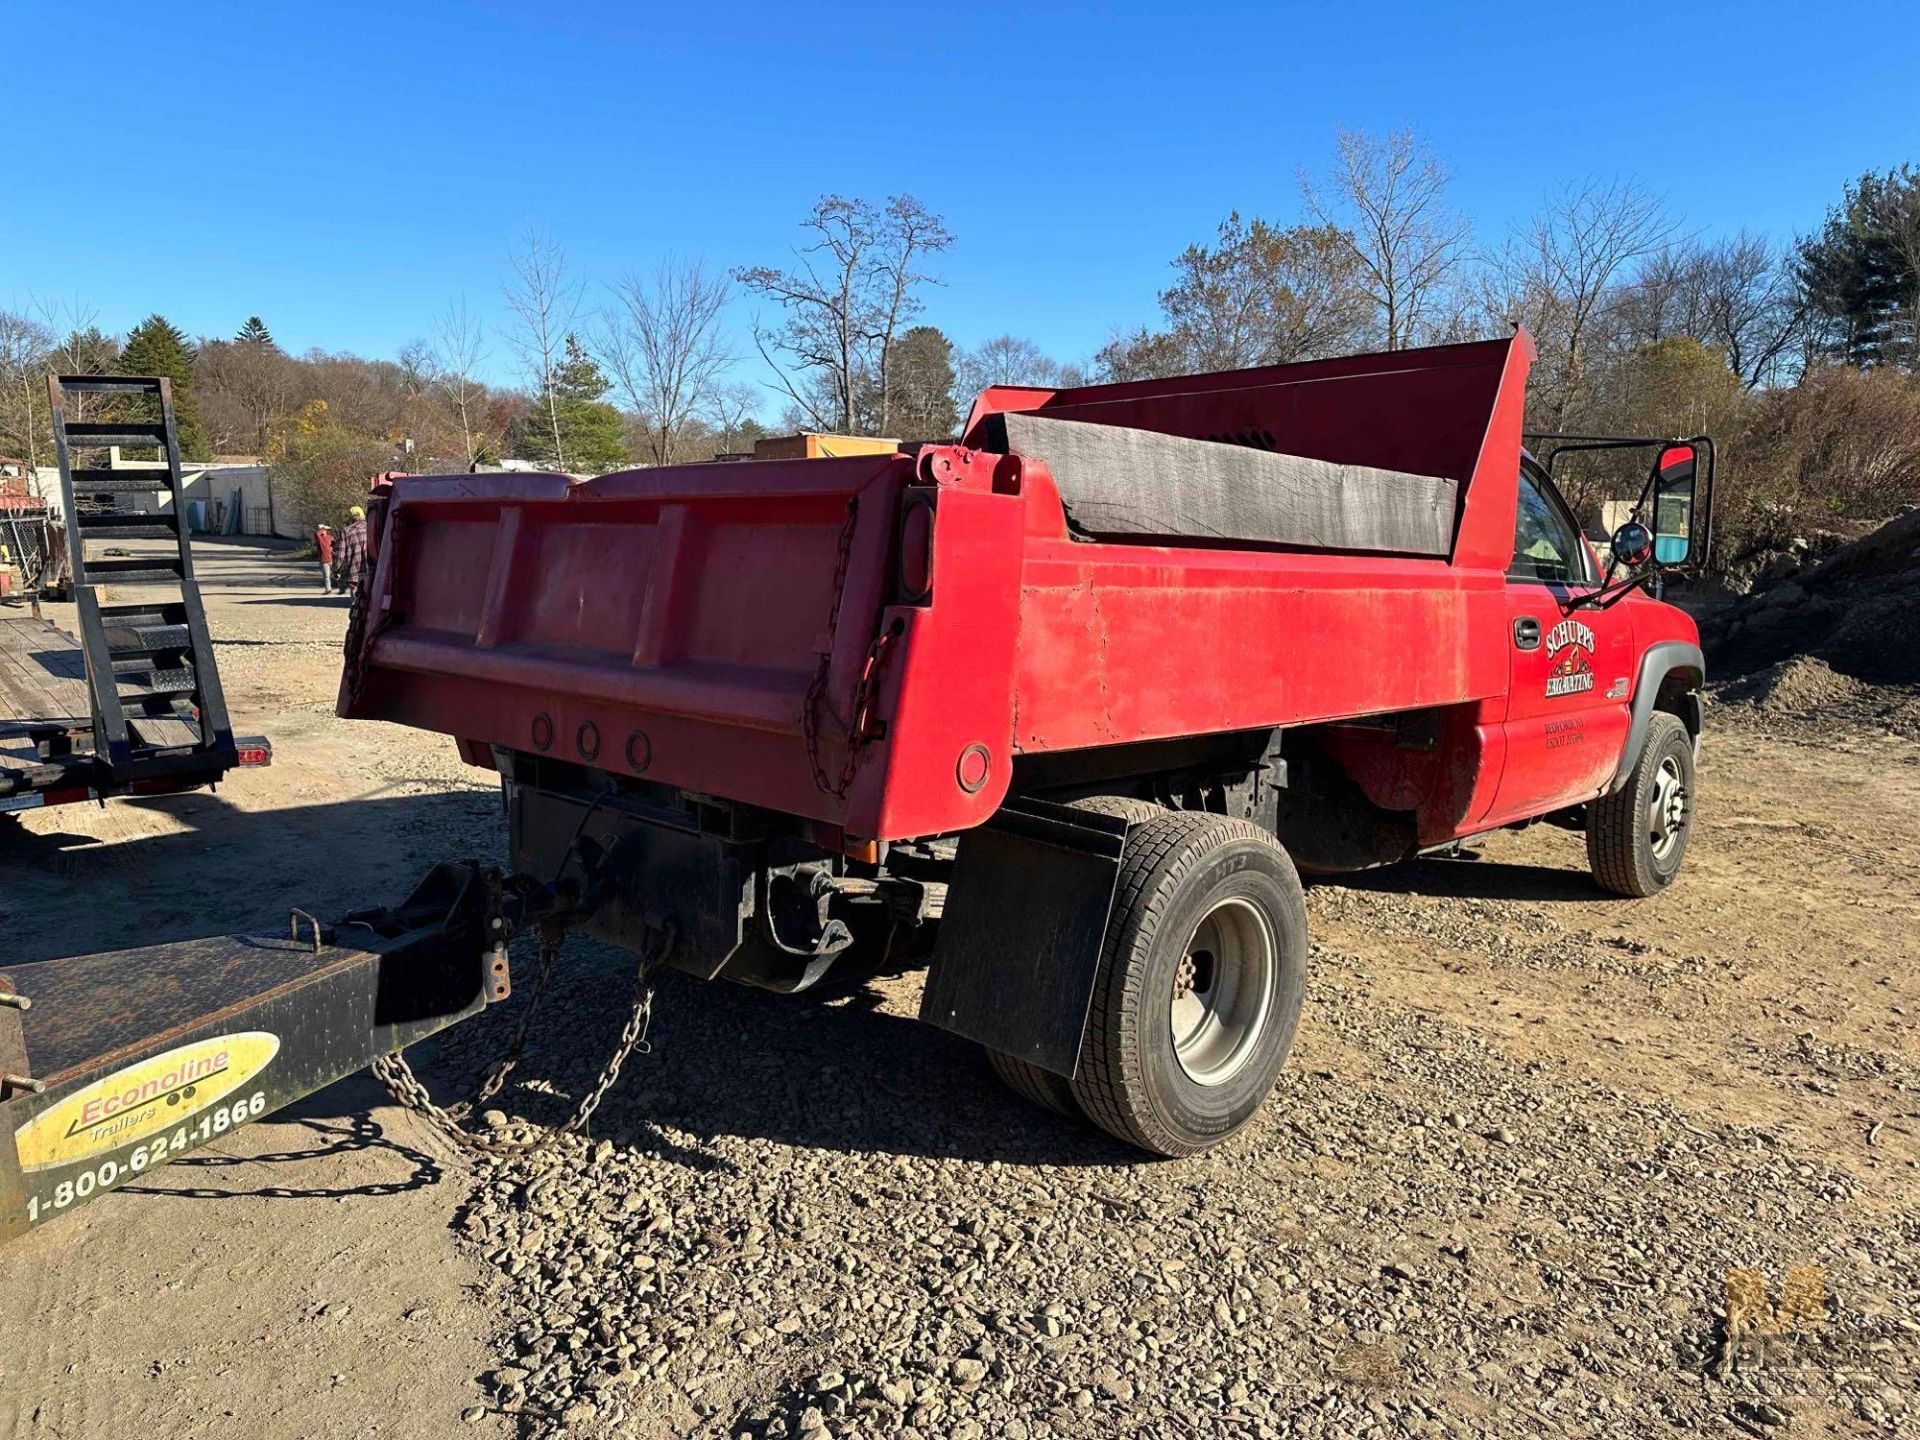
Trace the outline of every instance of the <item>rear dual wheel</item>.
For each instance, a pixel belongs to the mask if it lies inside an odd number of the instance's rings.
[[[1084,1115],[1112,1135],[1158,1155],[1183,1156],[1210,1147],[1244,1127],[1270,1092],[1291,1046],[1303,997],[1307,941],[1304,905],[1295,867],[1271,836],[1248,821],[1103,797],[1082,807],[1132,820],[1077,1071],[1071,1081],[993,1052],[993,1066],[1014,1090],[1059,1113]],[[1143,807],[1130,811],[1106,808],[1116,804]]]
[[[1291,1047],[1304,995],[1307,936],[1302,890],[1292,862],[1271,836],[1250,822],[1211,814],[1171,813],[1136,827],[1129,837],[1073,1091],[1086,1116],[1115,1137],[1169,1158],[1192,1154],[1225,1140],[1248,1123],[1271,1091]]]

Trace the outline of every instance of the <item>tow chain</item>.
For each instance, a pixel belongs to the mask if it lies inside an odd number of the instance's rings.
[[[397,1103],[423,1117],[455,1144],[472,1152],[491,1155],[531,1154],[542,1150],[563,1135],[577,1132],[587,1125],[634,1050],[649,1051],[644,1038],[650,1024],[656,975],[674,949],[678,931],[669,918],[652,928],[653,941],[638,962],[633,1003],[616,1047],[596,1081],[566,1121],[527,1137],[496,1131],[471,1129],[466,1122],[498,1092],[522,1056],[531,1020],[547,988],[562,943],[559,934],[542,934],[539,974],[504,1057],[493,1064],[470,1099],[444,1107],[435,1102],[400,1050],[373,1062],[372,1071]]]

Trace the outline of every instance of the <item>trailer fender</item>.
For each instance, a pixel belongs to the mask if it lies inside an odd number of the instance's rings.
[[[1618,793],[1630,779],[1639,758],[1649,726],[1663,694],[1668,695],[1691,735],[1697,759],[1703,723],[1703,715],[1699,689],[1704,680],[1704,657],[1699,645],[1671,640],[1650,646],[1641,659],[1631,709],[1630,729],[1607,794]]]
[[[1117,883],[1127,828],[1126,820],[1029,798],[1003,805],[986,824],[963,833],[920,1011],[920,1019],[1049,1071],[1071,1077],[1076,1067]]]

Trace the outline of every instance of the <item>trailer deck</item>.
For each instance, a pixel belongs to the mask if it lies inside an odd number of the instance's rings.
[[[83,657],[78,640],[44,618],[0,616],[0,724],[35,724],[73,718],[85,725],[90,709]]]
[[[34,963],[0,974],[0,1243],[142,1174],[467,1016],[510,993],[492,877],[475,865],[437,865],[400,906],[355,912],[331,926],[295,910],[286,936],[224,936]]]
[[[65,784],[85,786],[85,779],[74,770],[91,767],[91,753],[56,759],[43,752],[46,739],[84,733],[90,726],[91,705],[80,642],[47,620],[26,616],[0,616],[0,809],[28,808],[46,803],[47,793]]]

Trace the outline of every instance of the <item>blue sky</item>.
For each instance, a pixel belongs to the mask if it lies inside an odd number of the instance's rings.
[[[1234,209],[1287,221],[1298,213],[1297,168],[1327,164],[1335,126],[1416,127],[1454,168],[1453,202],[1491,242],[1558,183],[1590,175],[1636,177],[1702,232],[1751,228],[1784,239],[1815,226],[1848,177],[1920,157],[1920,52],[1889,29],[1885,4],[1442,7],[1408,3],[1063,7],[563,4],[195,3],[186,6],[21,4],[6,24],[8,48],[35,79],[9,105],[0,157],[0,305],[32,297],[81,298],[116,330],[158,309],[193,334],[225,335],[259,312],[284,345],[392,355],[454,297],[497,322],[508,244],[529,223],[558,237],[581,273],[605,282],[676,250],[724,266],[785,260],[798,217],[825,191],[875,197],[908,190],[945,217],[959,239],[926,312],[963,346],[1009,330],[1068,360],[1089,357],[1113,327],[1149,321],[1171,257]],[[93,157],[64,141],[94,116],[137,120],[136,140]],[[108,206],[113,176],[147,186]],[[509,379],[512,357],[497,336],[491,370]],[[97,74],[58,59],[99,54]]]

